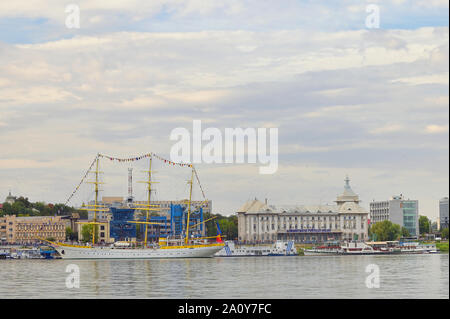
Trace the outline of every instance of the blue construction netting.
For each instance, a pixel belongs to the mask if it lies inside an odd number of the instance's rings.
[[[110,210],[112,214],[112,219],[110,222],[110,237],[115,239],[115,241],[131,240],[132,238],[136,238],[136,223],[129,223],[129,221],[134,221],[134,209],[121,209],[112,207]]]
[[[171,204],[170,209],[171,218],[170,221],[170,234],[173,236],[184,236],[185,226],[187,222],[187,210],[186,206],[177,204]],[[190,224],[189,222],[190,227],[203,222],[203,210],[201,207],[191,212],[190,217]],[[195,228],[194,236],[198,237],[202,236],[204,228],[204,224],[200,224],[199,226]]]
[[[147,229],[148,229],[147,235],[149,235],[147,237],[149,241],[156,241],[161,237],[167,237],[170,232],[170,221],[168,221],[166,216],[150,216],[149,218],[149,222],[159,223],[159,225],[156,224],[152,225],[148,225]],[[141,228],[140,226],[140,232],[143,239],[145,235],[145,228],[146,230],[145,224],[142,224]],[[141,221],[146,221],[146,217],[144,216],[139,219]]]

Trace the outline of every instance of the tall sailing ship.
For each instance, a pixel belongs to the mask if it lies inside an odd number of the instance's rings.
[[[220,234],[210,237],[197,237],[195,238],[191,236],[192,231],[202,224],[214,218],[214,217],[191,226],[190,221],[192,206],[192,192],[195,170],[193,165],[189,165],[192,169],[190,183],[189,199],[187,202],[187,219],[183,236],[159,238],[158,245],[148,245],[148,226],[154,224],[159,224],[161,223],[149,222],[149,211],[159,211],[158,205],[151,204],[152,183],[156,183],[152,181],[152,153],[149,157],[149,165],[148,176],[148,180],[144,182],[148,185],[147,189],[148,195],[146,204],[135,205],[134,209],[147,212],[145,221],[129,221],[129,223],[141,224],[145,226],[144,240],[140,247],[131,247],[127,244],[123,245],[119,243],[109,246],[97,246],[95,243],[95,229],[104,222],[97,221],[97,212],[108,211],[107,207],[103,205],[99,205],[98,197],[99,193],[99,158],[100,153],[96,158],[95,181],[89,183],[95,184],[95,198],[94,205],[90,205],[82,209],[94,212],[93,220],[88,222],[83,222],[83,224],[92,225],[92,244],[88,246],[70,245],[70,244],[47,241],[59,254],[64,259],[143,259],[166,258],[199,258],[212,257],[225,246]],[[213,237],[215,241],[209,242]]]

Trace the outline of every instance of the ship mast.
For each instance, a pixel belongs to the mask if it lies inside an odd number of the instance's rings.
[[[148,181],[146,181],[148,188],[147,208],[149,208],[149,209],[146,210],[146,220],[145,229],[144,246],[147,247],[148,235],[149,215],[151,198],[151,192],[152,190],[151,185],[153,182],[151,181],[152,173],[152,156],[150,156],[149,161],[149,170],[147,171],[148,173]],[[155,208],[151,210],[159,210]]]
[[[99,154],[97,154],[96,163],[96,169],[93,173],[95,174],[95,181],[91,182],[87,182],[95,185],[95,198],[94,205],[89,205],[85,208],[81,208],[81,210],[93,211],[94,213],[93,222],[79,222],[79,224],[82,224],[93,225],[92,230],[92,244],[94,247],[95,243],[95,234],[97,227],[97,225],[102,224],[106,224],[103,222],[97,222],[97,212],[104,211],[108,211],[104,205],[99,205],[98,194],[99,196],[99,189],[98,185],[103,183],[99,181],[99,174],[101,173],[99,170]]]
[[[95,179],[95,207],[97,207],[98,203],[98,198],[99,190],[98,186],[99,182],[99,157],[97,156],[96,164]],[[96,226],[94,223],[93,228],[93,246],[95,242],[95,236]],[[95,224],[96,222],[97,217],[96,214],[97,210],[94,210],[94,218],[93,220]]]
[[[159,211],[159,205],[151,204],[151,198],[152,186],[151,188],[152,183],[159,183],[152,181],[152,156],[149,157],[149,170],[144,172],[148,173],[148,181],[138,181],[141,183],[147,183],[147,189],[148,195],[146,204],[137,204],[134,209],[139,210],[146,210],[146,222],[134,221],[129,221],[129,223],[141,224],[145,224],[144,247],[147,247],[148,237],[148,225],[165,225],[162,223],[149,222],[149,211]]]
[[[186,227],[185,244],[188,244],[189,234],[189,227],[190,219],[191,207],[192,193],[193,183],[194,173],[194,169],[192,165],[192,169],[191,180],[187,183],[190,184],[190,191],[188,203],[188,213]]]

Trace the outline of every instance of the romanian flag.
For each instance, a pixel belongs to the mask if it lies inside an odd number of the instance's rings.
[[[219,225],[219,224],[216,220],[217,230],[217,234],[218,232],[216,239],[217,242],[222,243],[223,241],[221,237],[221,231]]]

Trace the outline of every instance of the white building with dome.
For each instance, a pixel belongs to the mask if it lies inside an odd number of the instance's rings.
[[[17,199],[17,197],[16,196],[12,196],[11,193],[11,191],[9,191],[9,193],[7,197],[6,197],[4,202],[7,203],[12,204],[10,205],[14,204],[14,203]]]
[[[312,243],[343,240],[368,240],[368,213],[360,205],[359,196],[350,188],[350,179],[346,177],[343,193],[337,196],[336,205],[289,205],[273,206],[255,199],[247,202],[237,211],[238,221],[238,240],[245,242],[270,242],[276,240],[293,240],[297,243]]]

